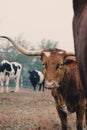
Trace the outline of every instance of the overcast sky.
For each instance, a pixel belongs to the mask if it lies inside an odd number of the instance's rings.
[[[54,40],[59,41],[59,48],[64,49],[69,51],[73,51],[74,50],[72,28],[73,9],[72,8],[72,0],[0,0],[0,35],[4,35],[8,36],[12,38],[16,37],[20,34],[23,33],[26,40],[30,41],[34,44],[36,43],[40,43],[43,38],[50,39]]]

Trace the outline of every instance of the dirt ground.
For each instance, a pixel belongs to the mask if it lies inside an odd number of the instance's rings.
[[[0,94],[0,130],[61,130],[61,125],[56,109],[54,100],[52,96],[51,95],[51,91],[49,90],[45,90],[45,92],[41,92],[37,91],[36,92],[30,89],[19,89],[21,90],[17,93],[12,92]],[[68,117],[68,130],[76,130],[75,127],[76,124],[75,121],[76,120],[75,113],[74,114],[70,114]]]

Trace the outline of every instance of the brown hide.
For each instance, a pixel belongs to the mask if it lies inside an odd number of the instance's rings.
[[[66,102],[65,101],[60,91],[61,90],[56,89],[58,90],[55,89],[52,89],[51,93],[55,100],[56,106],[57,108],[63,112],[68,113],[66,114],[70,113],[67,108]]]
[[[66,56],[65,52],[59,53],[59,51],[57,50],[55,51],[50,51],[50,53],[47,53],[44,51],[41,59],[43,64],[43,69],[45,77],[45,87],[49,89],[49,88],[52,89],[52,94],[54,98],[56,103],[56,107],[58,114],[59,114],[62,125],[62,130],[67,130],[67,114],[61,110],[60,109],[60,105],[62,106],[59,101],[65,101],[65,103],[67,107],[69,112],[74,113],[72,112],[76,112],[77,118],[77,130],[82,130],[83,128],[82,124],[85,111],[85,96],[84,92],[80,78],[80,77],[77,64],[76,62],[76,58],[74,57]],[[55,90],[57,92],[54,92],[54,88]],[[60,98],[61,100],[57,100]],[[61,97],[62,94],[62,98],[59,97]],[[56,90],[55,88],[56,86]]]
[[[87,96],[87,0],[73,0],[73,7],[74,13],[73,24],[73,28],[74,42],[76,55],[79,68],[80,72],[81,79],[83,84],[84,89],[86,93],[86,98]]]

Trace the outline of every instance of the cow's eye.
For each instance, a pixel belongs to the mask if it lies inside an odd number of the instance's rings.
[[[63,66],[63,64],[60,64],[59,66],[60,70]]]
[[[43,64],[43,68],[45,68],[45,66],[47,65]]]
[[[56,67],[56,69],[59,69],[63,67],[63,64],[57,64]]]
[[[59,64],[57,64],[56,67],[57,70],[59,68]]]
[[[43,69],[47,69],[47,64],[43,64]]]

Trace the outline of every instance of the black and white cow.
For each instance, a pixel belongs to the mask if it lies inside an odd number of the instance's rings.
[[[19,82],[22,68],[22,65],[16,62],[10,62],[6,60],[3,60],[0,64],[0,86],[1,84],[0,90],[1,94],[4,90],[4,83],[5,81],[6,91],[7,92],[9,92],[9,82],[10,80],[14,80],[16,85],[15,86],[15,91],[16,93],[19,89]]]
[[[33,85],[34,90],[36,90],[36,86],[39,85],[39,91],[41,91],[42,86],[43,88],[43,92],[44,90],[44,76],[42,72],[38,70],[34,70],[32,71],[28,71],[30,75],[29,79],[30,79],[31,84]]]

